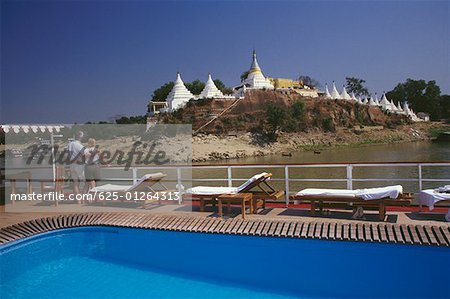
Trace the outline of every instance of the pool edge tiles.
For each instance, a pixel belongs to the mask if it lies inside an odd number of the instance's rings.
[[[444,226],[402,225],[385,223],[376,224],[372,223],[349,223],[314,221],[308,222],[280,220],[242,219],[232,219],[224,220],[220,218],[195,216],[155,215],[143,215],[128,213],[84,213],[80,214],[70,214],[39,218],[8,226],[0,229],[0,244],[4,244],[46,232],[66,228],[85,226],[111,226],[176,231],[212,233],[221,234],[248,235],[288,238],[300,238],[379,243],[388,243],[433,246],[445,246],[450,247],[450,226]]]

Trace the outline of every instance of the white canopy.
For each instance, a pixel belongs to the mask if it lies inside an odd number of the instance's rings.
[[[368,103],[369,106],[377,106],[377,105],[373,98],[371,96]]]
[[[21,133],[19,132],[28,133],[43,133],[47,132],[52,133],[59,133],[62,128],[64,128],[64,126],[60,125],[1,125],[1,127],[5,133]]]

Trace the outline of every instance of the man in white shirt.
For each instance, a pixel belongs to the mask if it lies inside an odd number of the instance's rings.
[[[84,135],[83,131],[78,131],[75,136],[75,140],[70,142],[68,146],[68,149],[70,157],[70,163],[71,176],[73,183],[73,188],[74,194],[80,194],[80,182],[84,180],[84,153],[85,147],[80,143]]]

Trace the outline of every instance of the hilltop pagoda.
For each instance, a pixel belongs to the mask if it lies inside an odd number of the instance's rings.
[[[167,95],[166,101],[168,104],[168,108],[172,111],[182,107],[191,99],[195,98],[193,94],[187,89],[182,80],[179,72],[178,71],[176,80],[174,85],[168,96]]]
[[[248,88],[253,89],[274,89],[274,87],[270,81],[264,76],[260,67],[257,60],[256,52],[254,49],[253,54],[253,58],[251,66],[247,76],[242,83]],[[242,88],[242,84],[241,86],[237,87],[237,89],[238,89]]]
[[[335,82],[333,81],[332,85],[332,89],[331,98],[334,99],[341,99],[341,96],[337,90],[336,85],[335,87]]]
[[[212,79],[211,74],[208,74],[208,79],[202,92],[200,93],[199,98],[222,98],[224,97],[223,93],[219,90]]]

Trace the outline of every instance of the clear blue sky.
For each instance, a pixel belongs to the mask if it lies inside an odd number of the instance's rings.
[[[154,89],[168,81],[174,80],[178,69],[186,82],[196,79],[206,80],[208,72],[229,86],[237,85],[241,73],[250,67],[252,49],[256,48],[261,68],[267,76],[295,78],[302,74],[311,76],[323,84],[335,80],[341,87],[347,75],[365,79],[371,92],[389,90],[407,78],[436,80],[444,93],[450,93],[449,65],[450,19],[449,1],[292,1],[282,2],[260,1],[174,1],[166,2],[144,1],[1,1],[1,123],[67,123],[104,120],[116,114],[141,115],[146,112],[146,105]]]

